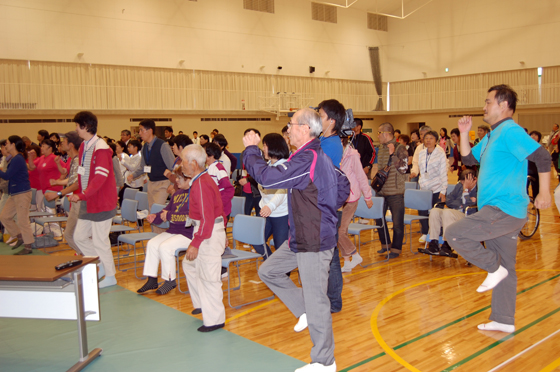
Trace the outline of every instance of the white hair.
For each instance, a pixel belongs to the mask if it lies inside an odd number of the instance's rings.
[[[424,133],[426,133],[433,130],[432,129],[430,126],[424,125],[426,126],[421,127],[419,130],[419,132]]]
[[[183,150],[181,154],[182,160],[188,163],[194,159],[198,165],[202,169],[204,169],[206,164],[207,156],[205,149],[201,146],[197,144],[193,144],[186,146]]]
[[[310,135],[315,138],[319,137],[322,131],[322,125],[321,120],[319,115],[316,111],[309,108],[304,108],[298,111],[300,113],[297,118],[297,123],[303,125],[307,125],[310,129]]]

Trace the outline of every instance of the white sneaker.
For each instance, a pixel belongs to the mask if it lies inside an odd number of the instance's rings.
[[[304,366],[295,370],[295,372],[313,372],[317,371],[324,372],[337,372],[336,363],[331,364],[333,365],[328,366],[318,363],[312,363]]]
[[[425,243],[426,241],[427,235],[423,235],[419,238],[419,242],[421,243]]]
[[[368,225],[370,221],[371,220],[365,219],[360,219],[359,222],[361,224]]]
[[[294,327],[294,331],[296,332],[300,332],[307,328],[308,326],[307,318],[305,312],[304,314],[300,316],[298,322]]]

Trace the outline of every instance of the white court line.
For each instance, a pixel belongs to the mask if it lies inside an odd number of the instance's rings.
[[[506,365],[518,357],[522,355],[537,346],[555,335],[560,332],[560,329],[558,330],[552,334],[541,340],[535,344],[526,349],[509,359],[502,363],[496,367],[488,371],[489,372],[493,372]]]

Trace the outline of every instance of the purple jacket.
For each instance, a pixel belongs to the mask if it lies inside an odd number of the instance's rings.
[[[331,249],[335,247],[337,243],[336,237],[337,211],[348,198],[350,190],[350,184],[344,173],[334,166],[331,160],[322,150],[319,139],[313,139],[291,155],[288,161],[274,167],[269,167],[263,159],[258,146],[250,146],[245,149],[243,157],[244,165],[255,180],[265,188],[288,188],[288,203],[290,232],[289,241],[290,249],[295,252],[317,252]]]
[[[167,211],[166,220],[169,221],[169,229],[165,232],[172,234],[180,234],[192,240],[193,236],[193,227],[185,227],[186,218],[187,218],[189,210],[189,205],[188,201],[189,197],[189,190],[178,189],[171,197],[168,205],[163,210]],[[161,212],[156,214],[153,224],[156,225],[163,223]]]

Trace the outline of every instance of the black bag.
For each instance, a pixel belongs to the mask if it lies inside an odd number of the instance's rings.
[[[384,185],[388,177],[391,167],[392,155],[390,155],[388,163],[384,168],[378,170],[378,171],[374,178],[372,179],[371,186],[376,193],[380,192]]]

